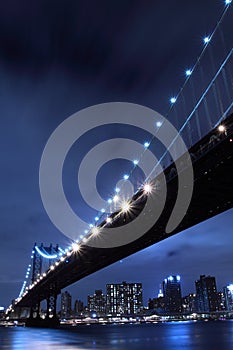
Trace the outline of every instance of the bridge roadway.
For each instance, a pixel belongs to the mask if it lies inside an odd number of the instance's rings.
[[[81,252],[74,252],[51,271],[17,303],[17,306],[32,306],[41,301],[47,298],[54,289],[58,295],[63,288],[113,263],[179,232],[197,224],[231,208],[233,201],[233,176],[232,172],[233,166],[233,114],[223,121],[226,128],[226,133],[220,133],[217,128],[214,129],[200,141],[189,150],[193,160],[194,178],[194,189],[191,202],[186,214],[179,226],[170,234],[165,234],[165,228],[169,218],[177,196],[177,175],[174,171],[174,164],[168,167],[164,172],[166,176],[167,184],[167,197],[165,207],[159,219],[153,227],[145,234],[140,238],[133,242],[118,248],[95,248],[83,246]]]

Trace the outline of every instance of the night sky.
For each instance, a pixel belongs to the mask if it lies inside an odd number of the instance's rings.
[[[69,239],[59,232],[50,221],[43,207],[39,189],[39,166],[42,153],[49,136],[60,123],[72,114],[86,107],[105,102],[120,101],[135,103],[150,107],[165,116],[169,106],[169,98],[177,93],[184,81],[186,68],[193,66],[203,47],[202,37],[212,32],[225,7],[224,0],[208,0],[146,1],[142,0],[94,1],[42,1],[10,0],[0,3],[0,114],[1,121],[0,136],[1,143],[0,209],[0,305],[6,306],[19,294],[34,243],[58,243],[65,248],[69,243]],[[75,298],[86,300],[86,296],[101,288],[105,290],[105,283],[130,282],[142,282],[144,287],[144,302],[157,294],[160,282],[170,274],[181,274],[183,294],[194,291],[194,281],[201,274],[211,274],[216,276],[219,289],[233,280],[232,264],[233,226],[233,211],[230,210],[96,273],[68,288]],[[71,174],[72,179],[66,183],[67,194],[73,192],[75,174]],[[113,187],[111,171],[104,171],[109,177],[101,186]]]

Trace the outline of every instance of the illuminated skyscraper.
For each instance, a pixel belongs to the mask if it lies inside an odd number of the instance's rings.
[[[142,283],[129,283],[123,282],[120,284],[107,284],[106,288],[107,292],[107,312],[114,315],[119,314],[135,314],[139,312],[142,305]]]
[[[199,280],[195,281],[196,288],[197,302],[198,312],[208,312],[217,311],[219,308],[218,302],[218,298],[216,286],[216,282],[215,277],[209,276],[201,275]]]
[[[74,307],[74,315],[77,316],[81,314],[83,312],[84,308],[83,302],[80,300],[75,300]]]
[[[197,311],[197,305],[196,294],[191,293],[186,296],[182,298],[182,312],[188,314],[193,313]]]
[[[94,312],[99,316],[104,315],[106,311],[106,297],[102,292],[102,290],[96,290],[94,295],[89,295],[88,298],[88,309],[90,312]]]
[[[67,291],[61,294],[61,317],[64,318],[70,317],[72,313],[71,302],[72,302],[72,298],[70,294]]]
[[[233,284],[231,284],[223,288],[223,292],[225,301],[226,310],[229,311],[233,311]]]
[[[163,294],[162,287],[160,284],[158,295],[158,298],[160,298],[164,296]]]
[[[167,313],[180,313],[182,310],[182,302],[181,291],[180,276],[178,275],[176,276],[170,276],[163,281],[163,290],[165,306],[165,309]]]

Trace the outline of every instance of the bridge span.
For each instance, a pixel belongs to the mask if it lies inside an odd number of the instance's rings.
[[[54,317],[56,314],[56,300],[57,296],[64,288],[101,269],[115,262],[182,231],[229,209],[233,207],[233,178],[232,174],[233,164],[233,115],[229,115],[224,121],[224,130],[220,131],[219,126],[217,126],[207,135],[192,147],[189,151],[193,162],[194,178],[194,187],[192,199],[189,207],[184,218],[177,228],[169,234],[165,234],[165,228],[173,208],[177,196],[178,184],[178,176],[176,172],[175,165],[171,164],[164,172],[167,184],[167,194],[166,203],[163,212],[154,226],[140,238],[130,243],[120,247],[110,248],[94,248],[84,244],[78,252],[74,250],[69,252],[47,271],[46,275],[41,279],[16,302],[16,307],[27,307],[36,308],[42,300],[47,300],[49,309],[52,303],[54,307]],[[141,202],[141,207],[145,206],[145,197]],[[117,219],[115,225],[119,225]]]

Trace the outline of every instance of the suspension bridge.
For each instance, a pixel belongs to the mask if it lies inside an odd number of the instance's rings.
[[[88,246],[88,235],[94,234],[91,230],[79,243],[75,243],[66,250],[58,246],[39,246],[35,244],[32,251],[31,262],[28,266],[22,288],[18,297],[13,304],[8,307],[7,314],[11,317],[19,317],[21,308],[30,308],[30,316],[27,321],[27,325],[38,326],[53,326],[58,324],[56,304],[57,298],[62,289],[103,268],[140,250],[167,238],[229,209],[233,207],[233,178],[232,174],[233,164],[233,50],[233,32],[229,33],[232,21],[232,9],[231,2],[226,2],[226,7],[212,34],[204,38],[204,47],[195,64],[192,68],[186,70],[186,77],[185,82],[176,96],[171,97],[171,105],[166,116],[176,128],[188,147],[194,173],[194,187],[191,202],[181,223],[170,234],[166,233],[166,226],[175,204],[178,190],[179,176],[175,163],[170,159],[168,151],[162,158],[163,172],[166,179],[167,191],[165,206],[157,222],[141,237],[125,245],[106,249]],[[127,215],[127,210],[113,212],[108,218],[99,223],[96,227],[108,226],[115,227],[126,224],[135,219],[142,211],[151,193],[142,186],[131,199],[130,203],[135,209],[132,215]],[[47,311],[45,320],[40,319],[40,304],[43,300],[47,300]],[[187,167],[182,156],[177,161],[185,164],[181,171],[185,172]],[[160,173],[151,183],[157,183],[160,179]]]

